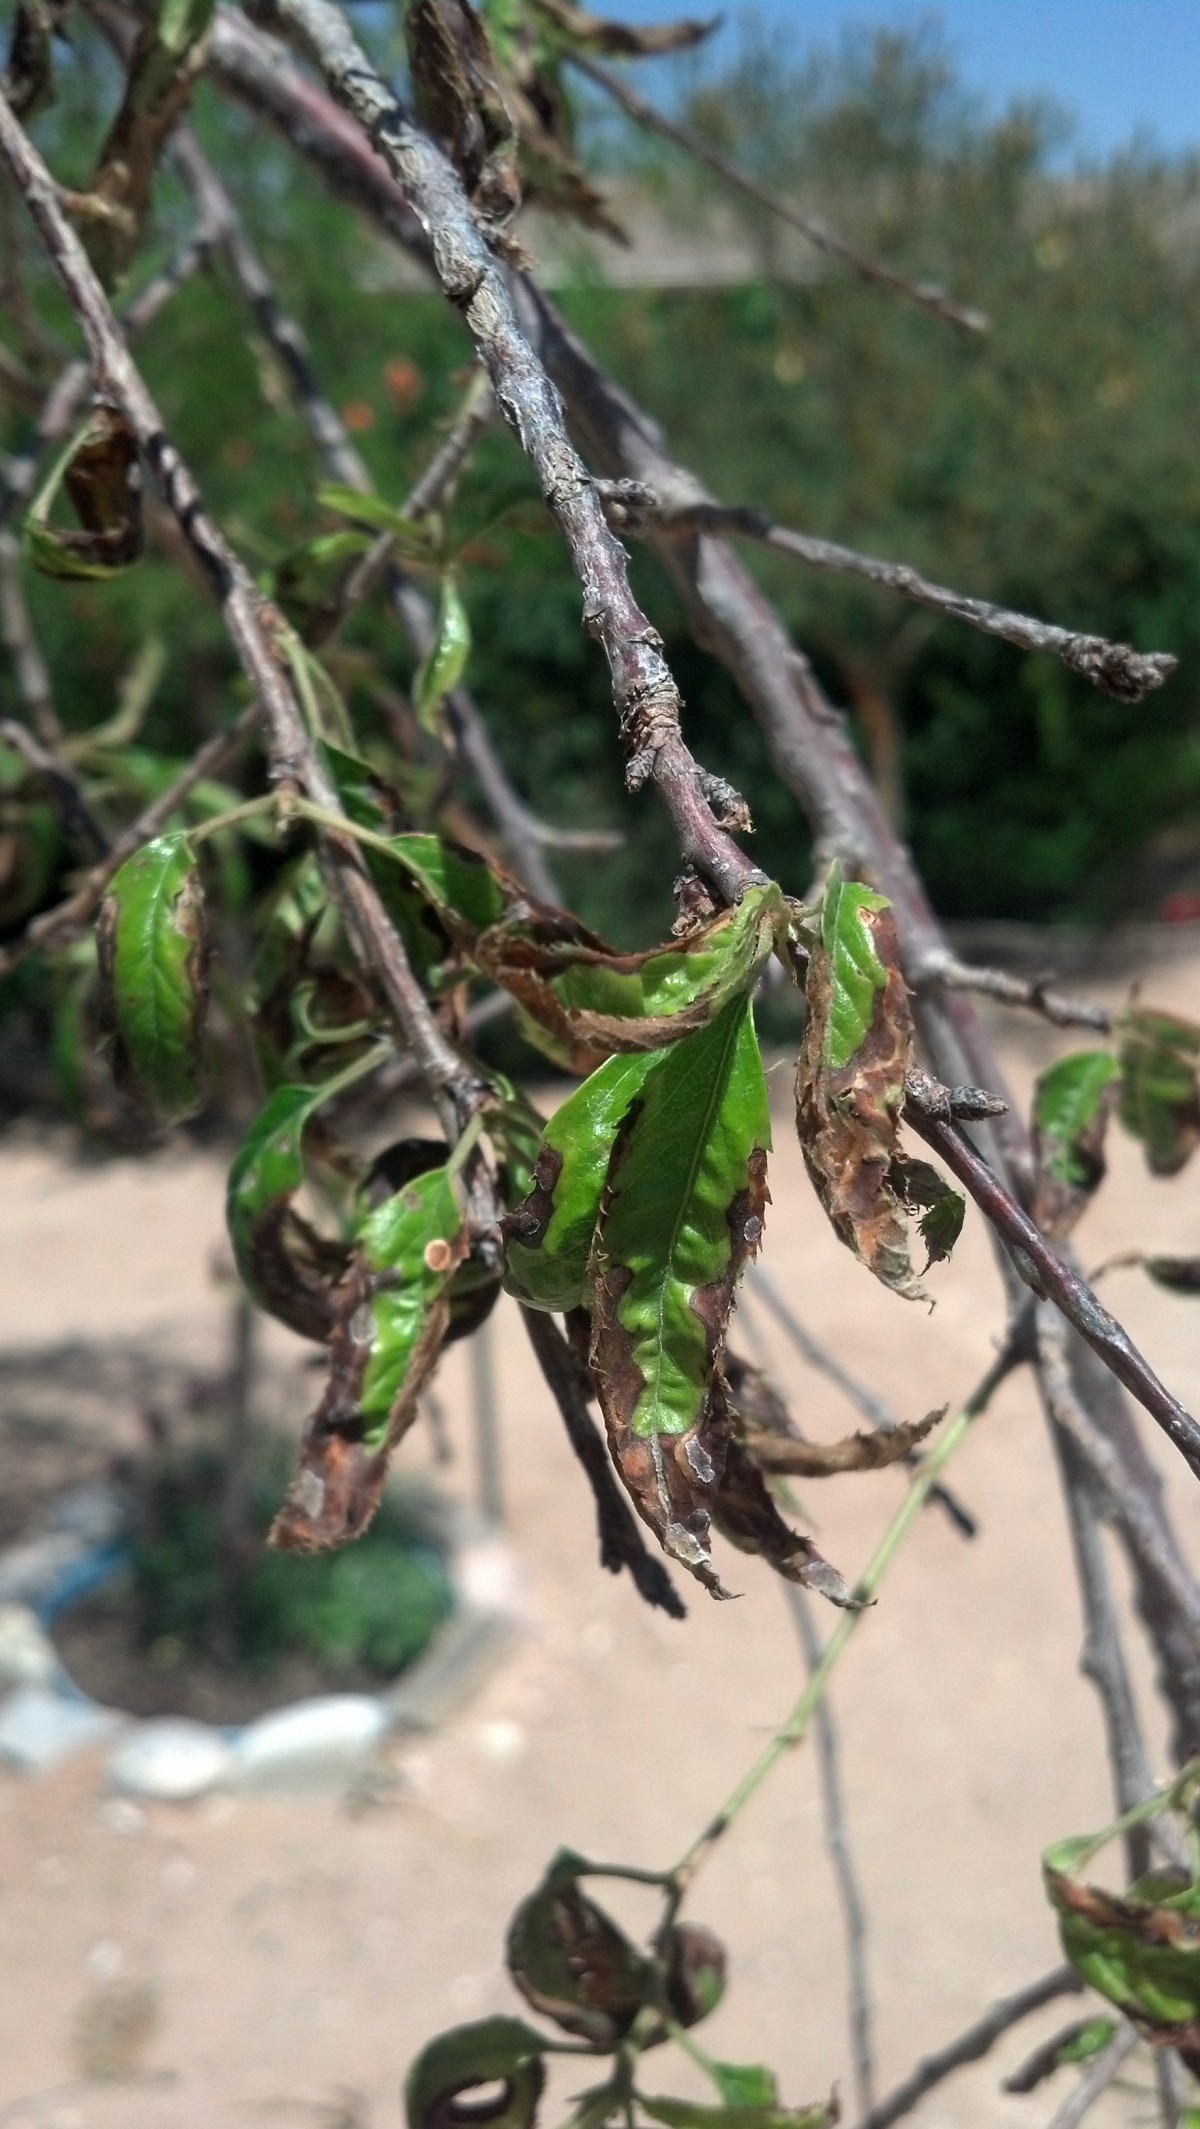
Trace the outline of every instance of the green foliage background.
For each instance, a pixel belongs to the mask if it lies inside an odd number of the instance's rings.
[[[985,124],[958,88],[933,36],[851,41],[836,57],[788,68],[750,49],[728,75],[695,74],[689,115],[757,175],[819,210],[887,261],[988,311],[993,332],[973,341],[830,265],[802,285],[769,275],[779,232],[758,219],[764,274],[752,284],[699,291],[564,289],[562,306],[713,490],[809,530],[909,562],[962,589],[1179,656],[1181,673],[1136,710],[1109,702],[1047,657],[1030,658],[867,588],[748,552],[836,698],[853,708],[865,747],[890,720],[903,734],[904,828],[947,917],[1100,920],[1131,906],[1151,911],[1200,870],[1200,756],[1195,677],[1200,642],[1200,476],[1193,447],[1200,415],[1200,167],[1139,155],[1064,177],[1054,114],[1028,109]],[[558,860],[564,888],[585,917],[631,943],[662,935],[674,862],[665,823],[622,791],[603,661],[579,628],[577,589],[551,530],[484,527],[530,485],[516,448],[500,433],[487,439],[457,504],[475,646],[468,675],[518,785],[554,820],[622,825],[629,841],[615,859]],[[399,501],[454,400],[470,349],[439,297],[380,288],[384,258],[371,235],[254,125],[203,89],[197,117],[383,493]],[[326,524],[312,497],[321,476],[307,435],[220,264],[183,291],[143,343],[144,369],[213,506],[255,567],[267,568]],[[141,738],[147,751],[183,757],[226,716],[239,687],[216,615],[161,543],[119,583],[28,586],[65,722],[77,729],[111,716],[122,676],[149,635],[165,644],[168,668]],[[752,795],[761,861],[793,891],[807,885],[808,843],[793,800],[773,781],[758,732],[722,670],[691,646],[675,598],[654,563],[639,554],[635,570],[684,688],[695,751]],[[601,155],[693,225],[713,207],[757,222],[691,166],[606,124],[596,131]],[[355,623],[341,668],[362,727],[384,729],[374,681],[407,688],[412,664],[382,612]],[[39,128],[60,162],[86,171],[110,90],[102,56],[84,54],[68,98]],[[164,259],[188,221],[185,202],[165,176],[155,258]],[[1,442],[16,448],[30,417],[6,407]]]

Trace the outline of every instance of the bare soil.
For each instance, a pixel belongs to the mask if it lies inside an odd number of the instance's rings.
[[[561,1842],[603,1859],[661,1866],[682,1852],[786,1710],[803,1674],[792,1622],[770,1573],[735,1554],[723,1566],[739,1602],[715,1605],[697,1591],[681,1625],[646,1611],[629,1585],[598,1570],[591,1505],[511,1311],[501,1308],[493,1329],[507,1519],[529,1580],[530,1624],[523,1642],[456,1722],[398,1753],[394,1792],[357,1814],[327,1801],[213,1798],[194,1808],[138,1807],[105,1793],[100,1755],[81,1757],[40,1781],[0,1774],[0,2122],[10,2129],[397,2129],[403,2068],[423,2039],[451,2022],[517,2006],[501,1965],[505,1920]],[[867,1898],[881,2085],[1008,1992],[1057,1962],[1055,1932],[1040,1893],[1038,1859],[1048,1841],[1105,1822],[1109,1790],[1094,1696],[1078,1671],[1081,1624],[1053,1465],[1030,1385],[1010,1383],[953,1465],[952,1484],[981,1522],[970,1544],[935,1510],[926,1515],[848,1656],[834,1688],[852,1840]],[[80,1168],[41,1144],[10,1142],[1,1152],[0,1340],[20,1365],[0,1367],[0,1535],[11,1535],[44,1489],[138,1451],[149,1390],[128,1369],[219,1371],[228,1298],[211,1274],[221,1243],[222,1176],[215,1161],[183,1151]],[[825,1852],[815,1759],[801,1750],[759,1795],[698,1880],[691,1909],[727,1942],[733,1980],[704,2038],[720,2057],[774,2062],[790,2103],[850,2089],[842,1931]],[[978,1218],[936,1283],[932,1314],[880,1291],[832,1239],[810,1194],[785,1112],[788,1072],[782,1067],[765,1265],[809,1326],[905,1417],[961,1397],[989,1362],[1001,1318],[998,1282]],[[1194,1253],[1200,1245],[1196,1171],[1165,1187],[1145,1179],[1135,1147],[1115,1141],[1110,1182],[1079,1238],[1085,1262],[1137,1244]],[[1073,2009],[1055,2005],[924,2105],[922,2129],[1039,2129],[1063,2094],[1008,2097],[998,2081]],[[1197,1309],[1119,1271],[1106,1290],[1164,1377],[1194,1408],[1200,1400]],[[894,1506],[904,1478],[888,1472],[803,1489],[821,1549],[853,1576]],[[799,1362],[751,1297],[741,1340],[765,1355],[809,1432],[831,1438],[856,1423],[832,1387]],[[472,1362],[456,1347],[439,1382],[454,1459],[442,1482],[475,1495]],[[293,1430],[314,1394],[294,1343],[271,1332],[273,1396]],[[1200,1559],[1200,1491],[1146,1423],[1184,1543]],[[1004,1051],[1018,1093],[1062,1042],[1035,1024],[1010,1029]],[[1160,971],[1151,993],[1166,1006],[1200,1015],[1200,962]],[[1109,2126],[1149,2119],[1149,2078],[1143,2068],[1091,2118]],[[1136,1674],[1156,1766],[1166,1768],[1165,1739],[1141,1658]],[[700,2094],[696,2071],[662,2056],[650,2084]],[[433,1465],[434,1442],[424,1428],[405,1449],[406,1463]]]

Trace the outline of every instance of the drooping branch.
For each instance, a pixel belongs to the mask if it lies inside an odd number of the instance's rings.
[[[562,531],[584,594],[584,624],[600,643],[609,667],[631,790],[652,779],[666,804],[684,860],[697,868],[729,902],[763,877],[725,830],[750,824],[743,801],[698,766],[682,738],[679,694],[662,653],[661,641],[633,596],[624,551],[610,529],[592,482],[567,433],[560,398],[518,322],[503,269],[473,215],[460,178],[441,150],[415,124],[371,64],[340,11],[327,0],[265,0],[261,13],[297,42],[323,74],[333,94],[361,123],[430,237],[437,276],[447,299],[461,311],[489,374],[498,404],[535,469],[544,498]]]
[[[274,777],[281,789],[301,789],[330,816],[341,814],[337,794],[319,759],[286,676],[279,619],[263,601],[242,564],[208,514],[193,476],[166,432],[158,410],[130,356],[102,287],[63,209],[53,179],[4,99],[0,96],[0,153],[21,195],[87,340],[97,398],[120,407],[223,617],[270,734]],[[396,934],[360,862],[354,841],[327,831],[321,842],[331,888],[359,960],[378,985],[414,1056],[451,1137],[477,1103],[480,1089],[472,1072],[442,1035]]]
[[[762,729],[774,769],[810,821],[821,858],[839,857],[849,875],[865,878],[888,894],[895,910],[906,970],[915,989],[926,965],[952,957],[909,854],[885,817],[844,724],[765,596],[726,544],[711,537],[676,538],[652,522],[647,535],[676,583],[697,642],[724,663]],[[400,189],[360,129],[239,15],[222,8],[214,32],[213,59],[225,86],[271,122],[344,198],[369,215],[410,256],[431,268],[431,244]],[[509,276],[520,320],[564,398],[573,435],[600,476],[633,481],[678,504],[710,500],[696,479],[671,461],[657,426],[611,381],[544,294],[524,276]],[[1200,1740],[1200,1667],[1190,1627],[1175,1611],[1165,1590],[1140,1574],[1134,1565],[1139,1608],[1154,1648],[1162,1687],[1176,1715],[1176,1752],[1195,1750]],[[972,1081],[1002,1092],[1004,1081],[987,1035],[967,995],[949,987],[916,996],[919,1028],[934,1068],[945,1082]],[[1091,1369],[1087,1402],[1122,1455],[1127,1480],[1158,1519],[1165,1542],[1178,1554],[1158,1484],[1115,1380],[1081,1341],[1073,1350],[1073,1366]],[[1032,1186],[1032,1148],[1015,1104],[990,1133],[1010,1186],[1018,1197]]]
[[[734,188],[798,232],[819,250],[848,264],[864,281],[884,287],[965,331],[976,334],[988,331],[989,320],[980,310],[956,304],[943,290],[929,284],[917,284],[861,251],[816,216],[803,213],[744,173],[705,141],[675,123],[610,70],[582,52],[570,52],[570,63],[623,109],[636,123],[666,139]]]
[[[1072,1967],[1063,1964],[1029,1985],[993,2003],[982,2016],[946,2046],[920,2061],[906,2079],[859,2120],[854,2129],[886,2129],[912,2111],[924,2096],[955,2071],[985,2056],[1009,2030],[1045,2005],[1065,1995],[1080,1992],[1084,1983]]]
[[[1107,1312],[1082,1277],[1062,1258],[937,1099],[925,1073],[911,1075],[904,1117],[966,1188],[1004,1244],[1021,1278],[1034,1292],[1047,1297],[1158,1424],[1180,1452],[1195,1475],[1200,1478],[1200,1425],[1159,1379],[1122,1326]]]
[[[650,517],[659,517],[667,533],[726,535],[754,540],[817,570],[852,575],[1029,652],[1048,652],[1107,694],[1132,705],[1163,684],[1177,668],[1177,658],[1167,653],[1143,653],[1100,636],[1068,629],[937,584],[907,564],[892,563],[842,545],[784,527],[756,508],[696,500],[673,507],[662,504],[652,490],[644,489],[639,495],[613,496],[609,503],[610,517],[625,530],[643,531]]]

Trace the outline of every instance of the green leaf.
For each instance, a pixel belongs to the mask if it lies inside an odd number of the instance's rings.
[[[435,639],[414,680],[413,699],[418,720],[425,729],[436,735],[438,728],[437,714],[443,699],[459,684],[470,653],[471,637],[469,617],[452,571],[446,571],[441,582]]]
[[[887,970],[877,951],[873,928],[865,921],[866,915],[890,908],[887,898],[858,882],[845,882],[836,863],[831,869],[822,904],[821,936],[830,974],[832,998],[824,1026],[823,1061],[830,1070],[841,1071],[864,1042],[874,1017],[876,995],[886,987]]]
[[[177,59],[181,59],[207,30],[215,14],[216,0],[162,0],[158,18],[158,39],[165,51]]]
[[[199,876],[185,835],[173,834],[154,839],[128,859],[111,881],[97,923],[103,1019],[115,1035],[113,1066],[119,1084],[169,1122],[194,1114],[203,1099],[200,1069],[206,1003],[204,902]]]
[[[644,2111],[670,2129],[832,2129],[837,2119],[836,2107],[826,2103],[795,2109],[774,2105],[735,2104],[714,2106],[666,2097],[639,2094],[639,2103]]]
[[[362,1256],[371,1273],[385,1275],[395,1283],[379,1286],[370,1303],[374,1329],[360,1400],[366,1446],[374,1450],[387,1439],[388,1424],[435,1306],[466,1251],[461,1245],[462,1217],[448,1169],[443,1166],[421,1175],[363,1219],[356,1233]]]
[[[759,1245],[766,1203],[766,1155],[771,1137],[765,1081],[749,1003],[735,998],[709,1026],[671,1047],[647,1076],[637,1105],[627,1113],[612,1156],[593,1260],[593,1367],[615,1459],[640,1511],[671,1554],[716,1589],[707,1536],[725,1432],[711,1398],[734,1292],[745,1258]]]
[[[741,903],[679,944],[641,954],[619,955],[589,936],[539,938],[522,922],[499,926],[477,942],[478,963],[518,1000],[528,1039],[568,1069],[587,1072],[600,1056],[616,1050],[634,1052],[660,1048],[709,1023],[731,998],[749,991],[787,919],[787,907],[777,886],[748,890]]]
[[[478,2087],[499,2082],[505,2087],[502,2105],[489,2104],[486,2117],[488,2129],[532,2129],[544,2078],[544,2057],[547,2044],[543,2036],[520,2020],[499,2015],[452,2029],[432,2041],[414,2060],[405,2083],[405,2105],[408,2129],[447,2129],[459,2116],[452,2106]],[[470,2119],[468,2106],[463,2107],[462,2118]]]
[[[507,906],[505,891],[485,858],[465,847],[430,834],[410,833],[391,838],[391,852],[398,865],[404,868],[432,907],[442,916],[479,930],[499,922]]]
[[[952,1187],[931,1163],[899,1154],[889,1171],[889,1182],[906,1211],[913,1212],[923,1208],[916,1224],[927,1249],[926,1269],[950,1256],[961,1234],[966,1212],[966,1198]]]
[[[313,1251],[311,1232],[292,1217],[292,1200],[304,1181],[303,1134],[306,1123],[327,1095],[320,1086],[284,1085],[276,1088],[250,1127],[229,1170],[226,1197],[227,1226],[239,1276],[254,1301],[304,1336],[322,1341],[332,1328],[332,1266]]]
[[[722,2102],[728,2107],[776,2108],[778,2104],[777,2076],[768,2068],[758,2064],[743,2064],[709,2060],[707,2067],[720,2094]]]
[[[450,1284],[467,1254],[467,1240],[449,1169],[443,1165],[420,1174],[357,1223],[354,1250],[338,1289],[335,1319],[329,1338],[330,1364],[324,1395],[305,1428],[298,1470],[270,1533],[272,1543],[286,1550],[326,1550],[354,1540],[370,1524],[384,1487],[390,1455],[415,1418],[418,1398],[437,1363],[451,1320]]]
[[[427,559],[433,546],[429,528],[420,522],[408,518],[379,496],[337,484],[324,484],[317,489],[317,501],[323,508],[393,537],[398,547]]]
[[[1074,1881],[1047,1864],[1044,1871],[1048,1894],[1058,1913],[1061,1942],[1069,1961],[1099,1993],[1166,2042],[1179,2029],[1191,2029],[1200,2014],[1200,1892],[1189,1884],[1175,1894],[1163,1896],[1159,1878],[1137,1884],[1121,1897]]]
[[[1115,2027],[1113,2020],[1097,2016],[1081,2024],[1067,2040],[1063,2041],[1056,2050],[1053,2065],[1055,2069],[1087,2061],[1104,2050],[1113,2038]]]
[[[1094,1167],[1080,1146],[1102,1110],[1104,1094],[1119,1074],[1117,1060],[1107,1051],[1079,1052],[1057,1061],[1037,1080],[1032,1115],[1041,1144],[1041,1162],[1050,1174],[1067,1185],[1088,1188]]]
[[[1123,1126],[1143,1143],[1148,1168],[1156,1175],[1172,1176],[1184,1166],[1200,1141],[1200,1087],[1197,1082],[1197,1064],[1200,1059],[1200,1028],[1178,1017],[1149,1009],[1136,1009],[1123,1016],[1120,1056],[1121,1084],[1119,1112]]]
[[[570,1310],[583,1301],[591,1248],[616,1131],[662,1054],[657,1052],[613,1056],[561,1105],[544,1129],[536,1158],[532,1191],[506,1222],[506,1289],[526,1305],[550,1311]]]

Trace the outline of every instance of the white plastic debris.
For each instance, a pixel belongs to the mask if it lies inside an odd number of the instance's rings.
[[[382,1701],[369,1695],[323,1695],[264,1716],[247,1726],[232,1743],[229,1786],[243,1793],[275,1792],[293,1794],[337,1793],[348,1787],[365,1768],[387,1727],[387,1711]]]
[[[166,1717],[142,1722],[110,1755],[106,1769],[111,1785],[125,1795],[178,1802],[190,1801],[210,1791],[227,1776],[233,1756],[230,1744],[218,1730],[206,1724],[180,1717]]]
[[[32,1609],[21,1603],[0,1604],[0,1686],[33,1685],[51,1686],[62,1680],[63,1670],[58,1654]]]
[[[21,1686],[0,1705],[0,1758],[30,1774],[48,1771],[75,1753],[110,1735],[122,1726],[125,1718],[81,1696],[67,1697],[37,1683]]]

